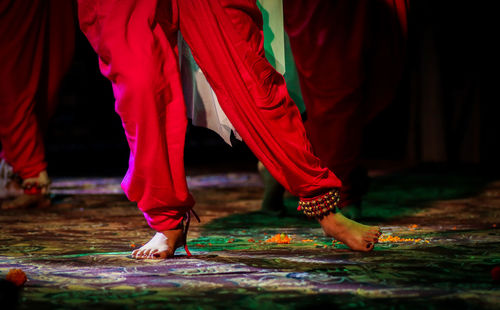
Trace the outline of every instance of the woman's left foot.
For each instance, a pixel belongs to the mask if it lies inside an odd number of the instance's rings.
[[[326,215],[319,221],[326,235],[333,237],[337,240],[342,242],[353,250],[367,252],[373,250],[374,244],[378,242],[378,239],[381,234],[379,227],[375,226],[367,226],[346,218],[342,213],[338,212],[336,213],[330,213]]]

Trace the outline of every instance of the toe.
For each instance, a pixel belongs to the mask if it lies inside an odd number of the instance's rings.
[[[367,235],[374,236],[372,237],[376,238],[380,237],[381,234],[380,231],[376,230],[371,230],[367,232]]]
[[[371,242],[375,243],[378,242],[378,238],[379,239],[377,235],[375,234],[369,234],[365,236],[364,240],[367,242],[371,243]]]
[[[380,236],[380,234],[376,233],[370,233],[369,235],[370,237],[378,239]]]
[[[163,252],[156,252],[154,255],[155,258],[160,259],[165,259],[169,256],[167,256],[167,252],[165,251],[161,251]]]
[[[132,255],[132,257],[136,258],[137,257],[140,250],[138,249],[137,249],[133,251],[131,255]]]
[[[378,238],[376,234],[369,233],[365,233],[367,234],[364,234],[363,239],[365,242],[371,243],[369,242],[375,242],[373,241],[378,240]]]
[[[141,248],[136,255],[137,260],[138,259],[142,259],[145,258],[145,251],[148,249],[143,249]]]
[[[374,244],[370,242],[371,243],[367,243],[366,246],[366,251],[370,251],[373,250]]]
[[[148,255],[149,256],[147,257],[152,259],[157,257],[158,249],[153,249],[155,250],[151,250]]]

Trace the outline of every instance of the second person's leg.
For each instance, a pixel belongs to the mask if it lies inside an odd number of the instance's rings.
[[[51,203],[46,195],[49,181],[46,169],[45,151],[43,137],[49,117],[55,107],[55,98],[62,79],[69,67],[73,53],[74,28],[73,3],[68,0],[23,2],[19,1],[7,1],[0,9],[2,17],[0,24],[0,44],[2,48],[0,55],[0,132],[0,140],[3,150],[0,157],[13,167],[13,172],[21,178],[24,192],[16,191],[16,198],[2,203],[2,208],[8,209],[32,206],[45,206]]]

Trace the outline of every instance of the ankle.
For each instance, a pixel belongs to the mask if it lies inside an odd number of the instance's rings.
[[[184,245],[183,230],[183,228],[174,228],[174,229],[162,231],[163,232],[159,232],[164,235],[166,239],[165,241],[169,247],[175,247],[175,249]]]

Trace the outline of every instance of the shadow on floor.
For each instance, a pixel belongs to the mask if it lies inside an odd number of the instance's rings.
[[[426,209],[435,201],[454,200],[478,195],[493,178],[470,170],[449,171],[449,169],[432,166],[426,166],[387,176],[374,177],[371,182],[371,186],[363,201],[363,216],[360,220],[364,222],[383,224],[411,216]],[[203,226],[207,231],[220,228],[233,226],[238,227],[256,228],[263,227],[317,227],[317,223],[313,220],[309,220],[296,210],[298,199],[294,197],[286,197],[285,202],[286,213],[283,217],[260,211],[232,215],[215,220]]]

